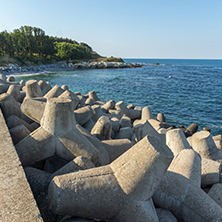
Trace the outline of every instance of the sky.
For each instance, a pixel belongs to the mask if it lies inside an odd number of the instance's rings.
[[[70,38],[79,42],[84,42],[91,46],[98,53],[103,56],[112,56],[126,58],[150,58],[193,59],[222,59],[222,0],[186,0],[182,1],[174,0],[114,0],[110,1],[98,0],[19,0],[0,0],[0,32],[6,30],[11,32],[15,29],[25,25],[36,27],[43,29],[47,35]]]

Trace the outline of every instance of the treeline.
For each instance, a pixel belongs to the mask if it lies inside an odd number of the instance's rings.
[[[45,31],[39,28],[28,26],[22,26],[18,29],[16,29],[11,32],[4,31],[0,33],[0,56],[18,57],[22,57],[24,58],[29,57],[44,58],[62,60],[67,60],[90,59],[98,58],[100,57],[97,53],[93,51],[91,47],[85,43],[78,43],[77,41],[66,38],[61,38],[49,36],[45,34]]]

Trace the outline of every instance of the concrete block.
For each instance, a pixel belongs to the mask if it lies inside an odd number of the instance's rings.
[[[11,135],[12,139],[14,145],[21,141],[22,140],[31,133],[24,125],[19,125],[17,126],[16,126],[10,129],[9,131]]]
[[[122,110],[125,115],[129,114],[128,113],[128,110],[126,106],[123,101],[120,101],[116,103],[115,106],[116,110]]]
[[[192,137],[192,145],[193,149],[197,152],[203,157],[209,159],[217,160],[218,159],[222,157],[218,156],[219,152],[218,152],[219,150],[216,146],[212,138],[211,134],[207,131],[202,131],[195,133]]]
[[[62,98],[52,98],[47,100],[44,113],[41,122],[41,127],[40,127],[23,140],[16,144],[16,148],[20,158],[24,166],[29,165],[36,162],[50,157],[56,154],[61,157],[67,160],[71,160],[77,156],[84,156],[96,162],[98,158],[99,151],[75,128],[75,120],[73,110],[73,103],[71,100]]]
[[[109,119],[109,117],[105,116],[103,116],[98,119],[98,120],[95,124],[91,131],[91,134],[96,136],[98,139],[102,140],[106,140],[111,138],[111,135],[112,125]]]
[[[147,135],[151,135],[156,137],[159,138],[160,138],[160,136],[157,132],[147,120],[142,120],[139,124],[134,126],[133,128],[133,132],[134,132],[138,141],[139,141]]]
[[[119,133],[119,138],[122,139],[127,139],[131,140],[132,137],[134,133],[133,132],[132,128],[130,127],[123,127],[125,128],[120,128]]]
[[[169,171],[180,174],[190,180],[190,182],[196,185],[197,186],[201,187],[201,159],[200,155],[193,150],[191,149],[182,149],[177,156],[175,156],[168,169],[168,171]]]
[[[12,95],[17,102],[20,103],[20,86],[18,85],[10,85],[7,91],[8,94]]]
[[[64,91],[59,97],[60,98],[64,98],[71,99],[74,103],[74,111],[79,103],[79,99],[77,95],[76,95],[72,92],[68,90]]]
[[[6,81],[9,82],[15,82],[15,77],[11,75],[7,77]]]
[[[16,101],[13,96],[6,93],[4,93],[0,95],[0,106],[3,114],[5,118],[6,119],[12,115],[13,115],[17,116],[21,118],[22,117],[22,113],[19,105]]]
[[[98,120],[101,116],[105,116],[106,114],[102,111],[101,106],[97,105],[95,105],[91,106],[91,107],[94,113],[91,118],[93,118],[91,119],[95,122],[99,121]]]
[[[94,163],[87,158],[80,156],[77,157],[59,169],[53,173],[50,177],[52,179],[56,176],[62,175],[79,171],[79,170],[83,170],[90,169],[95,167]]]
[[[61,86],[61,87],[64,91],[69,90],[69,87],[68,86],[64,84],[64,85]]]
[[[94,113],[91,107],[89,106],[84,106],[84,107],[77,109],[74,111],[76,122],[81,125],[84,125],[94,114]]]
[[[118,118],[120,120],[124,114],[123,110],[119,109],[120,110],[114,110],[110,109],[109,112],[111,114],[111,118],[114,117]]]
[[[163,113],[159,113],[158,112],[157,117],[156,119],[161,122],[166,122],[166,121],[165,117]]]
[[[91,132],[92,128],[94,127],[95,123],[92,119],[91,117],[83,126],[84,128],[90,132]]]
[[[214,161],[210,159],[202,158],[201,165],[201,183],[202,187],[204,187],[209,185],[213,185],[213,184],[221,182],[221,173],[222,167],[220,162]]]
[[[185,177],[179,174],[173,172],[167,171],[165,174],[161,183],[158,187],[155,193],[152,198],[154,202],[155,206],[171,211],[177,219],[179,221],[189,222],[192,221],[212,221],[216,219],[222,215],[222,208],[214,201],[199,187],[191,183],[191,181]]]
[[[36,80],[28,80],[26,83],[26,96],[27,98],[31,98],[42,97],[43,95],[42,91]]]
[[[177,156],[182,150],[187,149],[191,149],[191,148],[182,130],[178,129],[172,129],[174,130],[169,130],[166,134],[166,145],[171,149],[174,154],[174,156]]]
[[[99,101],[100,100],[97,95],[95,91],[91,91],[91,93],[90,91],[88,95],[89,97],[89,98],[93,100],[93,102]]]
[[[124,216],[124,210],[130,205],[132,206],[139,205],[140,213],[145,215],[149,208],[144,207],[148,203],[143,203],[151,197],[157,188],[173,157],[172,153],[167,146],[163,144],[160,140],[154,137],[147,136],[118,158],[109,165],[59,176],[54,177],[49,186],[49,198],[50,208],[56,213],[79,217],[108,220],[113,218],[119,214],[122,210]],[[138,203],[133,202],[138,200]],[[125,221],[123,216],[123,221]]]
[[[215,183],[210,189],[208,193],[209,196],[221,207],[222,207],[222,184],[220,183]]]
[[[196,133],[198,129],[198,126],[194,123],[192,123],[188,128],[187,126],[187,131],[188,129],[191,133],[192,134]]]
[[[29,131],[30,132],[31,132],[35,130],[34,126],[33,126],[22,119],[14,115],[12,115],[6,119],[6,123],[9,129],[10,129],[17,126],[22,125],[24,125]]]
[[[139,110],[132,109],[128,109],[128,111],[127,115],[131,120],[140,119],[141,117],[141,111]]]
[[[24,114],[33,120],[38,123],[40,123],[41,119],[42,119],[46,104],[47,99],[45,98],[39,97],[41,98],[34,98],[28,99],[30,98],[25,99],[21,105],[21,109]]]
[[[42,91],[43,95],[43,96],[51,90],[52,88],[50,84],[43,80],[39,80],[38,84],[40,87]]]
[[[44,95],[44,98],[52,98],[60,96],[65,90],[62,89],[62,88],[57,85],[56,84],[53,88]]]
[[[109,110],[114,108],[115,107],[115,103],[114,100],[111,100],[107,101],[104,105],[103,104],[101,108],[103,112],[108,113]]]
[[[111,119],[112,129],[114,132],[118,132],[119,130],[119,126],[120,128],[119,123],[119,119],[115,117],[112,117]]]
[[[52,174],[70,162],[56,155],[55,155],[51,157],[50,157],[45,160],[44,169],[44,171],[49,173]]]
[[[125,152],[132,147],[132,142],[128,139],[115,139],[111,140],[103,140],[102,143],[104,147],[108,153],[109,154],[110,162],[112,162],[117,158],[123,154]]]
[[[1,183],[0,184],[1,196],[0,209],[1,221],[22,221],[26,222],[30,221],[43,222],[39,210],[37,207],[36,202],[34,198],[22,167],[18,156],[14,147],[3,116],[0,109],[0,142],[1,140],[0,149],[0,179]]]
[[[131,119],[127,116],[125,115],[124,114],[120,120],[119,125],[120,123],[120,128],[129,127],[131,127]]]
[[[150,199],[146,201],[136,201],[136,200],[131,202],[122,209],[117,216],[116,216],[109,221],[114,222],[134,222],[138,221],[154,222],[159,222],[154,205],[152,199]]]
[[[178,221],[175,217],[170,211],[160,208],[156,208],[156,212],[158,217],[159,222],[178,222]]]
[[[143,120],[155,119],[154,118],[154,117],[150,108],[151,107],[145,107],[142,109],[141,118]]]
[[[92,106],[94,103],[93,99],[91,98],[87,98],[85,102],[85,106],[86,105]]]
[[[109,164],[111,162],[110,159],[109,155],[106,149],[105,148],[103,143],[95,136],[94,136],[91,134],[85,129],[78,124],[76,126],[79,131],[96,147],[99,151],[99,157],[98,162],[100,167],[101,166]]]

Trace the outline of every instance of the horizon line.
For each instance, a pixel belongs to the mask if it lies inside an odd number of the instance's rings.
[[[166,59],[165,60],[169,59],[174,60],[222,60],[222,58],[153,58],[139,57],[120,57],[123,59],[164,59],[162,60]]]

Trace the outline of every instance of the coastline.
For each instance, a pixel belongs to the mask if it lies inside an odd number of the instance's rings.
[[[72,63],[60,62],[52,64],[43,65],[35,66],[28,66],[20,67],[16,64],[9,64],[5,67],[0,67],[0,74],[4,74],[7,76],[13,75],[18,76],[23,75],[32,75],[44,73],[50,73],[66,71],[70,71],[78,69],[104,69],[109,68],[113,69],[120,68],[135,68],[143,66],[142,64],[135,63],[115,62],[106,62],[100,61],[102,62],[88,62]]]

